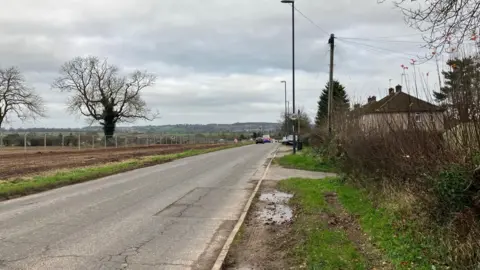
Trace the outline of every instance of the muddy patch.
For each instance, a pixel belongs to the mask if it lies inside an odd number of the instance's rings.
[[[380,250],[375,247],[370,241],[368,236],[363,232],[356,217],[348,214],[340,203],[335,192],[328,192],[324,194],[326,202],[332,207],[333,211],[327,213],[323,212],[320,217],[325,220],[330,228],[345,231],[346,234],[349,240],[354,243],[357,250],[365,257],[367,265],[367,269],[382,269],[389,270],[394,268],[389,262],[385,260],[383,255]]]
[[[293,216],[293,213],[290,207],[283,205],[278,205],[273,204],[273,205],[267,207],[267,208],[260,210],[262,211],[258,214],[258,218],[265,222],[265,225],[284,224],[291,221]]]
[[[293,211],[287,204],[292,195],[286,193],[280,192],[275,189],[276,181],[267,181],[263,182],[255,201],[227,256],[223,269],[288,269],[286,259],[286,253],[291,244],[285,241],[286,237],[290,231],[290,226],[293,216]]]
[[[292,221],[293,216],[293,212],[291,208],[286,204],[293,195],[286,193],[280,192],[275,190],[271,192],[265,192],[260,195],[259,200],[268,204],[257,212],[257,218],[264,222],[265,225],[285,224]]]
[[[260,195],[259,200],[265,202],[274,204],[283,203],[283,204],[287,203],[289,199],[293,197],[293,195],[291,194],[286,193],[274,190],[275,191],[269,192],[265,192]]]

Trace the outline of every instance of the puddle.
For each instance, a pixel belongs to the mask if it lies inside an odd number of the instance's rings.
[[[259,199],[264,202],[269,203],[257,213],[257,217],[267,225],[282,224],[292,221],[293,213],[292,209],[288,206],[284,204],[288,202],[289,199],[293,197],[293,195],[287,193],[276,191],[265,193],[261,194]]]
[[[291,194],[286,193],[277,191],[273,191],[273,192],[266,193],[262,193],[260,196],[259,200],[266,202],[280,203],[284,203],[288,202],[289,199],[293,197],[293,195]]]

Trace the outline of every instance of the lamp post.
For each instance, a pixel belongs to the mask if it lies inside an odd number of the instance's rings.
[[[288,136],[288,126],[287,115],[288,111],[287,106],[287,88],[286,81],[282,81],[280,82],[284,84],[285,101],[284,103],[285,107],[284,117],[285,125],[285,136]]]
[[[294,0],[281,0],[281,4],[282,3],[290,4],[292,8],[292,109],[293,107],[292,113],[295,114],[295,15],[295,11]],[[296,152],[296,132],[294,128],[293,141],[293,154],[297,153]]]

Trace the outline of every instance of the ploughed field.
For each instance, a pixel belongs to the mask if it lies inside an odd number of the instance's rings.
[[[35,151],[30,150],[26,152],[20,149],[16,150],[12,149],[0,149],[0,180],[4,180],[17,177],[59,169],[74,168],[120,161],[133,158],[147,156],[179,153],[191,149],[207,149],[222,146],[217,144],[200,144],[198,145],[158,145],[118,148],[111,148],[89,149],[75,150],[71,148],[62,149],[60,148],[55,149],[41,148]]]

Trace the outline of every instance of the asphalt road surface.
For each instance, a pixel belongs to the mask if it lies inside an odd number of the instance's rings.
[[[9,201],[0,202],[0,269],[189,269],[209,269],[234,226],[255,184],[252,177],[262,169],[268,156],[276,147],[272,144],[241,147],[178,160],[173,162],[129,172]]]

